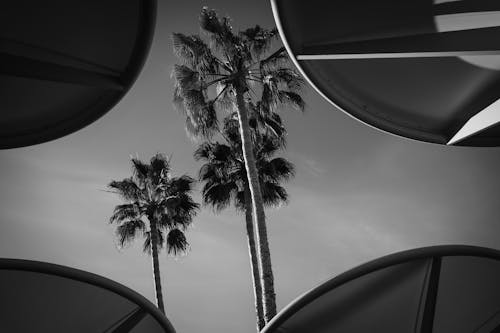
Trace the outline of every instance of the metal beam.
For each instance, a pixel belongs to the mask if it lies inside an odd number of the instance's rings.
[[[0,52],[0,74],[42,80],[68,83],[114,90],[123,90],[124,88],[118,76],[109,75],[74,67],[65,66],[58,64],[29,58]]]
[[[500,27],[489,28],[426,34],[398,37],[375,39],[351,42],[329,43],[324,44],[322,43],[304,45],[296,58],[299,60],[357,59],[396,58],[442,57],[463,56],[494,55],[500,55],[500,42],[497,37],[500,32]]]
[[[425,296],[425,300],[424,307],[422,311],[422,314],[419,333],[432,333],[433,331],[434,318],[435,314],[438,291],[439,282],[441,270],[442,257],[433,257],[430,267],[430,271],[426,285]]]
[[[441,15],[463,13],[479,12],[494,11],[500,10],[500,1],[496,0],[463,0],[461,1],[457,1],[447,2],[436,4],[433,7],[435,15]]]
[[[500,327],[499,322],[500,314],[500,310],[494,313],[482,323],[475,329],[471,332],[476,333],[500,333]]]
[[[104,74],[115,75],[119,75],[120,71],[105,65],[99,64],[93,61],[90,61],[86,59],[46,47],[9,38],[0,37],[0,53],[4,53],[12,55],[35,59],[52,63],[56,63],[65,66],[83,69]]]
[[[337,60],[360,59],[376,59],[399,58],[421,58],[444,57],[476,56],[493,55],[500,55],[500,51],[450,51],[446,52],[408,52],[386,53],[373,53],[357,54],[353,53],[349,54],[322,54],[314,55],[306,54],[297,56],[297,60]]]
[[[111,328],[105,330],[104,333],[128,333],[145,317],[147,313],[141,308],[137,308],[123,317],[119,319],[116,323],[113,324]]]

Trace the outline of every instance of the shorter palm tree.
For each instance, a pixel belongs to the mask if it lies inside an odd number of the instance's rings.
[[[120,181],[111,181],[108,185],[112,192],[121,196],[125,203],[116,206],[109,222],[117,225],[116,232],[120,247],[130,243],[140,234],[144,237],[143,250],[152,256],[152,261],[157,304],[160,310],[165,313],[161,284],[158,254],[159,250],[165,246],[168,253],[175,255],[186,251],[189,245],[186,239],[184,232],[191,223],[199,208],[199,204],[195,203],[190,196],[195,180],[188,176],[172,177],[170,173],[170,162],[163,154],[158,154],[152,157],[149,164],[144,163],[138,159],[131,158],[133,175]]]
[[[194,153],[195,159],[206,163],[200,168],[199,179],[204,183],[202,194],[204,204],[213,206],[216,212],[228,207],[232,202],[239,211],[245,212],[247,237],[254,290],[258,332],[265,326],[265,320],[262,299],[262,286],[259,277],[259,271],[252,212],[252,201],[239,133],[237,115],[233,117],[226,119],[221,134],[226,142],[204,142]],[[273,157],[284,145],[284,139],[276,136],[266,130],[262,131],[262,127],[257,125],[263,120],[258,113],[254,113],[249,122],[253,130],[254,151],[264,205],[269,206],[276,206],[287,201],[288,195],[284,187],[279,184],[283,181],[290,179],[294,174],[294,168],[292,164],[282,157]],[[279,118],[275,118],[275,128],[280,128],[283,134],[284,129]]]

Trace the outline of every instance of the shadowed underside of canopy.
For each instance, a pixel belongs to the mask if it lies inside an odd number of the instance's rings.
[[[46,142],[71,133],[95,121],[114,106],[124,95],[133,83],[145,61],[152,39],[156,14],[156,0],[106,0],[76,0],[72,1],[58,0],[43,1],[27,0],[3,1],[0,12],[0,149],[20,147]]]
[[[128,288],[113,281],[97,275],[63,266],[34,261],[0,258],[0,332],[20,332],[85,333],[94,332],[117,333],[175,333],[173,327],[160,310],[142,296]]]
[[[472,146],[496,146],[500,145],[500,79],[500,2],[495,0],[414,0],[410,1],[388,0],[335,0],[329,1],[271,0],[274,16],[282,38],[288,51],[299,69],[320,94],[336,106],[362,122],[387,132],[409,138],[433,143]]]
[[[436,246],[406,251],[381,258],[358,267],[330,280],[300,297],[282,311],[264,328],[263,333],[297,333],[301,332],[316,333],[370,333],[375,332],[398,333],[490,333],[500,332],[500,251],[468,246]]]

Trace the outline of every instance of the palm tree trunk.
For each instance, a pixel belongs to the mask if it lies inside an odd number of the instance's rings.
[[[157,246],[158,242],[158,236],[156,224],[154,221],[150,222],[151,226],[151,246],[152,256],[153,272],[155,288],[157,304],[158,308],[165,314],[161,285],[160,273],[158,255],[158,250]]]
[[[239,126],[242,143],[242,148],[252,200],[253,206],[252,212],[256,228],[257,251],[259,260],[259,269],[263,292],[263,307],[265,320],[267,324],[276,314],[276,306],[273,277],[269,246],[267,236],[267,232],[263,202],[253,149],[246,105],[243,96],[244,91],[241,84],[236,90],[237,110],[239,121]]]
[[[252,202],[250,190],[247,183],[245,186],[244,193],[245,207],[246,227],[250,261],[251,268],[252,272],[252,279],[254,290],[255,304],[257,316],[257,333],[265,326],[265,322],[262,301],[262,287],[259,275],[256,246],[255,241],[255,236],[253,224],[252,209]]]

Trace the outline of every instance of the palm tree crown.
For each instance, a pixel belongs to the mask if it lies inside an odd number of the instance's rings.
[[[304,102],[298,93],[304,84],[302,77],[292,65],[284,46],[269,54],[272,43],[279,36],[276,29],[267,30],[257,26],[234,34],[228,17],[219,19],[215,11],[203,7],[200,19],[201,28],[208,34],[209,45],[198,35],[185,35],[177,32],[172,35],[175,54],[184,62],[175,66],[172,75],[175,80],[174,105],[187,115],[187,128],[194,136],[207,138],[217,133],[219,124],[217,111],[232,112],[235,107],[236,90],[240,89],[246,97],[246,102],[257,101],[249,107],[258,106],[261,121],[267,126],[273,129],[275,113],[280,107],[289,106],[303,110]]]
[[[227,143],[215,142],[206,142],[199,146],[194,155],[196,160],[205,162],[200,169],[199,178],[203,183],[202,194],[204,204],[212,205],[217,211],[228,207],[232,202],[237,209],[243,211],[245,210],[245,189],[248,185],[248,179],[242,153],[237,120],[233,119],[226,119],[222,133]],[[288,195],[284,187],[279,184],[294,176],[294,165],[282,157],[273,157],[283,146],[283,141],[267,133],[259,133],[254,130],[254,150],[264,204],[268,206],[275,206],[288,201]]]
[[[199,207],[190,196],[195,180],[188,176],[172,177],[170,173],[170,162],[164,155],[158,154],[152,157],[149,164],[144,163],[136,158],[131,158],[133,175],[120,181],[111,181],[108,185],[111,191],[121,196],[125,203],[116,206],[109,222],[117,225],[116,232],[119,244],[123,246],[133,241],[140,233],[144,237],[143,250],[152,255],[158,306],[164,312],[159,275],[158,250],[165,246],[168,253],[174,255],[187,251],[188,245],[184,232],[191,223]]]

